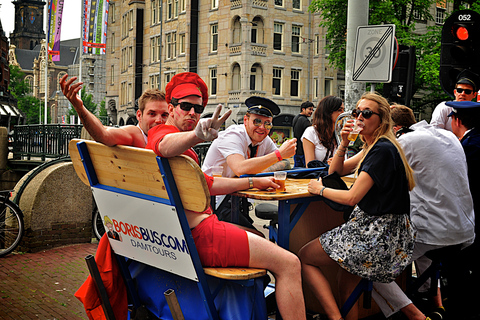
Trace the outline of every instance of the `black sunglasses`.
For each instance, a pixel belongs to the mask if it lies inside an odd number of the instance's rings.
[[[456,88],[456,90],[455,88],[456,92],[461,94],[461,93],[465,92],[465,94],[469,95],[474,91],[470,89]]]
[[[184,111],[189,112],[193,107],[195,112],[196,113],[200,114],[204,112],[205,107],[202,105],[193,104],[188,102],[180,102],[173,105],[175,106],[180,105],[180,109]]]
[[[353,109],[351,113],[356,119],[361,113],[365,119],[369,119],[373,114],[380,116],[380,114],[372,111],[373,110],[368,109],[362,110],[364,111],[357,109]]]

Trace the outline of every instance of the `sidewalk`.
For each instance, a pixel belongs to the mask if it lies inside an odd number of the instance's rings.
[[[18,254],[14,253],[0,259],[0,319],[8,320],[21,319],[37,319],[41,320],[52,319],[88,319],[80,301],[73,295],[88,276],[88,270],[84,258],[89,254],[95,254],[98,243],[86,243],[60,247],[36,253]]]

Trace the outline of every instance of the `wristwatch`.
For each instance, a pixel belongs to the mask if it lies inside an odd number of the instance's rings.
[[[319,195],[322,196],[323,196],[323,193],[326,187],[324,185],[320,191]]]

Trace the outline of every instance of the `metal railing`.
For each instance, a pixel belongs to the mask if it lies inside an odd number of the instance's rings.
[[[39,158],[44,161],[47,158],[59,158],[57,157],[68,155],[68,142],[72,139],[81,137],[81,133],[82,125],[54,124],[48,124],[46,125],[20,125],[14,126],[13,143],[13,147],[12,151],[14,160],[30,160],[33,158]]]

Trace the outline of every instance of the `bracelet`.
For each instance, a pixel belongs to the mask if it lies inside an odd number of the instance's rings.
[[[338,150],[345,152],[347,151],[347,147],[340,146],[339,145]]]
[[[283,159],[281,155],[279,150],[277,150],[279,149],[275,150],[275,154],[278,160],[278,161],[282,161]]]
[[[254,184],[253,186],[253,178],[251,177],[248,178],[249,184],[249,188],[253,188]]]
[[[320,191],[319,195],[323,197],[323,193],[326,187],[324,185]]]

